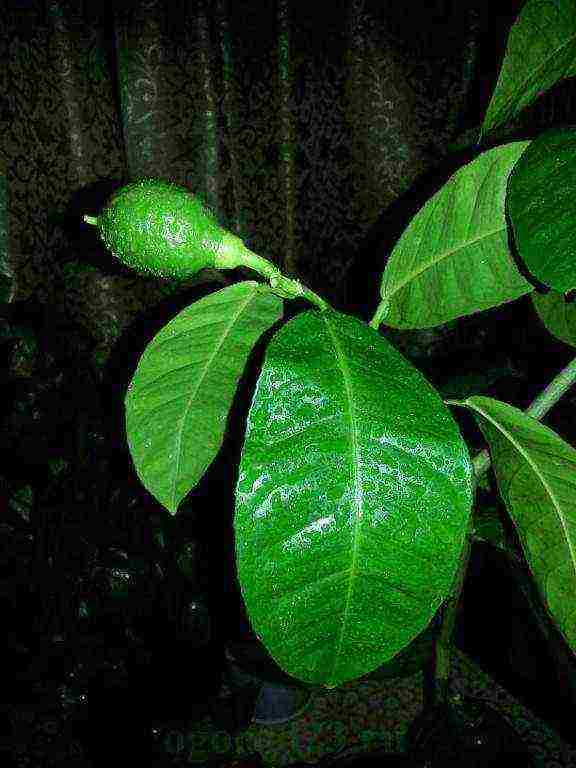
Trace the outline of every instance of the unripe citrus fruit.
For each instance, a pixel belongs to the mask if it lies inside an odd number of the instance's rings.
[[[96,224],[106,247],[122,263],[138,271],[159,277],[185,280],[194,276],[200,269],[208,267],[231,267],[231,261],[238,262],[240,255],[245,248],[242,240],[221,227],[210,210],[186,188],[160,179],[142,178],[123,187],[115,193],[97,218],[85,217],[86,222]]]

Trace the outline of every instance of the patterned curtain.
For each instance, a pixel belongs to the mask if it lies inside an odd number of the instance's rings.
[[[481,121],[481,84],[474,75],[481,25],[491,20],[482,3],[453,0],[334,0],[327,4],[307,0],[119,0],[109,4],[82,0],[4,0],[0,21],[0,171],[0,271],[10,284],[9,301],[30,300],[54,307],[93,336],[99,361],[106,358],[119,334],[144,309],[174,289],[118,268],[99,243],[96,231],[82,223],[82,214],[97,213],[113,190],[130,179],[148,175],[177,181],[206,198],[224,225],[242,237],[251,249],[275,261],[287,274],[296,274],[340,308],[345,307],[350,266],[383,271],[385,251],[369,237],[380,217],[422,174],[443,160],[448,143],[464,129]],[[504,33],[517,8],[497,22]],[[373,279],[366,287],[366,302],[376,296]]]

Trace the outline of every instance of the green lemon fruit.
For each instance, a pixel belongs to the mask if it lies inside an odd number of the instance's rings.
[[[86,215],[85,222],[96,224],[106,247],[122,263],[140,272],[164,278],[187,280],[206,267],[229,268],[241,262],[241,255],[245,248],[241,239],[221,228],[210,209],[186,188],[160,179],[142,178],[123,187],[114,194],[96,220]]]

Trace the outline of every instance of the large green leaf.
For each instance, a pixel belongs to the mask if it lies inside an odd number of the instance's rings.
[[[436,391],[412,365],[377,332],[355,318],[332,311],[311,311],[298,315],[276,333],[269,344],[249,414],[236,491],[235,535],[239,579],[251,624],[283,671],[305,682],[333,687],[366,674],[393,658],[426,627],[450,591],[467,530],[473,496],[472,469],[467,447],[451,414]]]
[[[524,412],[508,404],[482,396],[476,396],[459,403],[472,411],[487,441],[501,496],[517,529],[525,556],[545,606],[572,649],[576,651],[576,451],[552,430]]]
[[[528,0],[511,30],[500,74],[482,126],[483,135],[516,116],[542,93],[564,78],[576,75],[576,11],[574,0]]]
[[[532,301],[539,318],[549,332],[558,339],[576,348],[576,304],[572,302],[567,302],[562,294],[550,290],[547,294],[532,293]]]
[[[245,281],[217,291],[199,300],[181,312],[160,331],[147,347],[139,362],[125,399],[127,437],[133,461],[140,480],[150,493],[173,514],[177,512],[178,504],[198,482],[221,448],[228,412],[249,354],[261,335],[282,316],[283,303],[267,286],[251,281]]]
[[[510,176],[506,203],[518,252],[529,271],[542,283],[562,293],[576,288],[576,219],[575,215],[576,193],[576,131],[571,129],[554,129],[536,137],[519,160]]]
[[[515,142],[487,151],[456,172],[414,217],[394,247],[384,271],[381,286],[381,303],[377,313],[381,322],[396,328],[425,328],[442,324],[459,317],[495,307],[530,292],[534,289],[519,273],[509,252],[505,214],[505,198],[508,175],[530,142]]]

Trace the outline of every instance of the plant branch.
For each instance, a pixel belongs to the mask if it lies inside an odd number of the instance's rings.
[[[433,679],[431,683],[430,706],[441,706],[447,704],[448,700],[451,666],[452,646],[452,638],[471,552],[473,525],[473,520],[471,516],[457,570],[450,594],[442,609],[442,613],[440,631],[434,647],[433,656]]]
[[[535,399],[526,411],[527,414],[540,421],[573,385],[576,381],[576,357],[563,369]],[[488,449],[484,449],[475,456],[473,460],[474,470],[476,478],[479,479],[489,468],[491,463]],[[458,401],[448,400],[444,402],[461,405]]]

